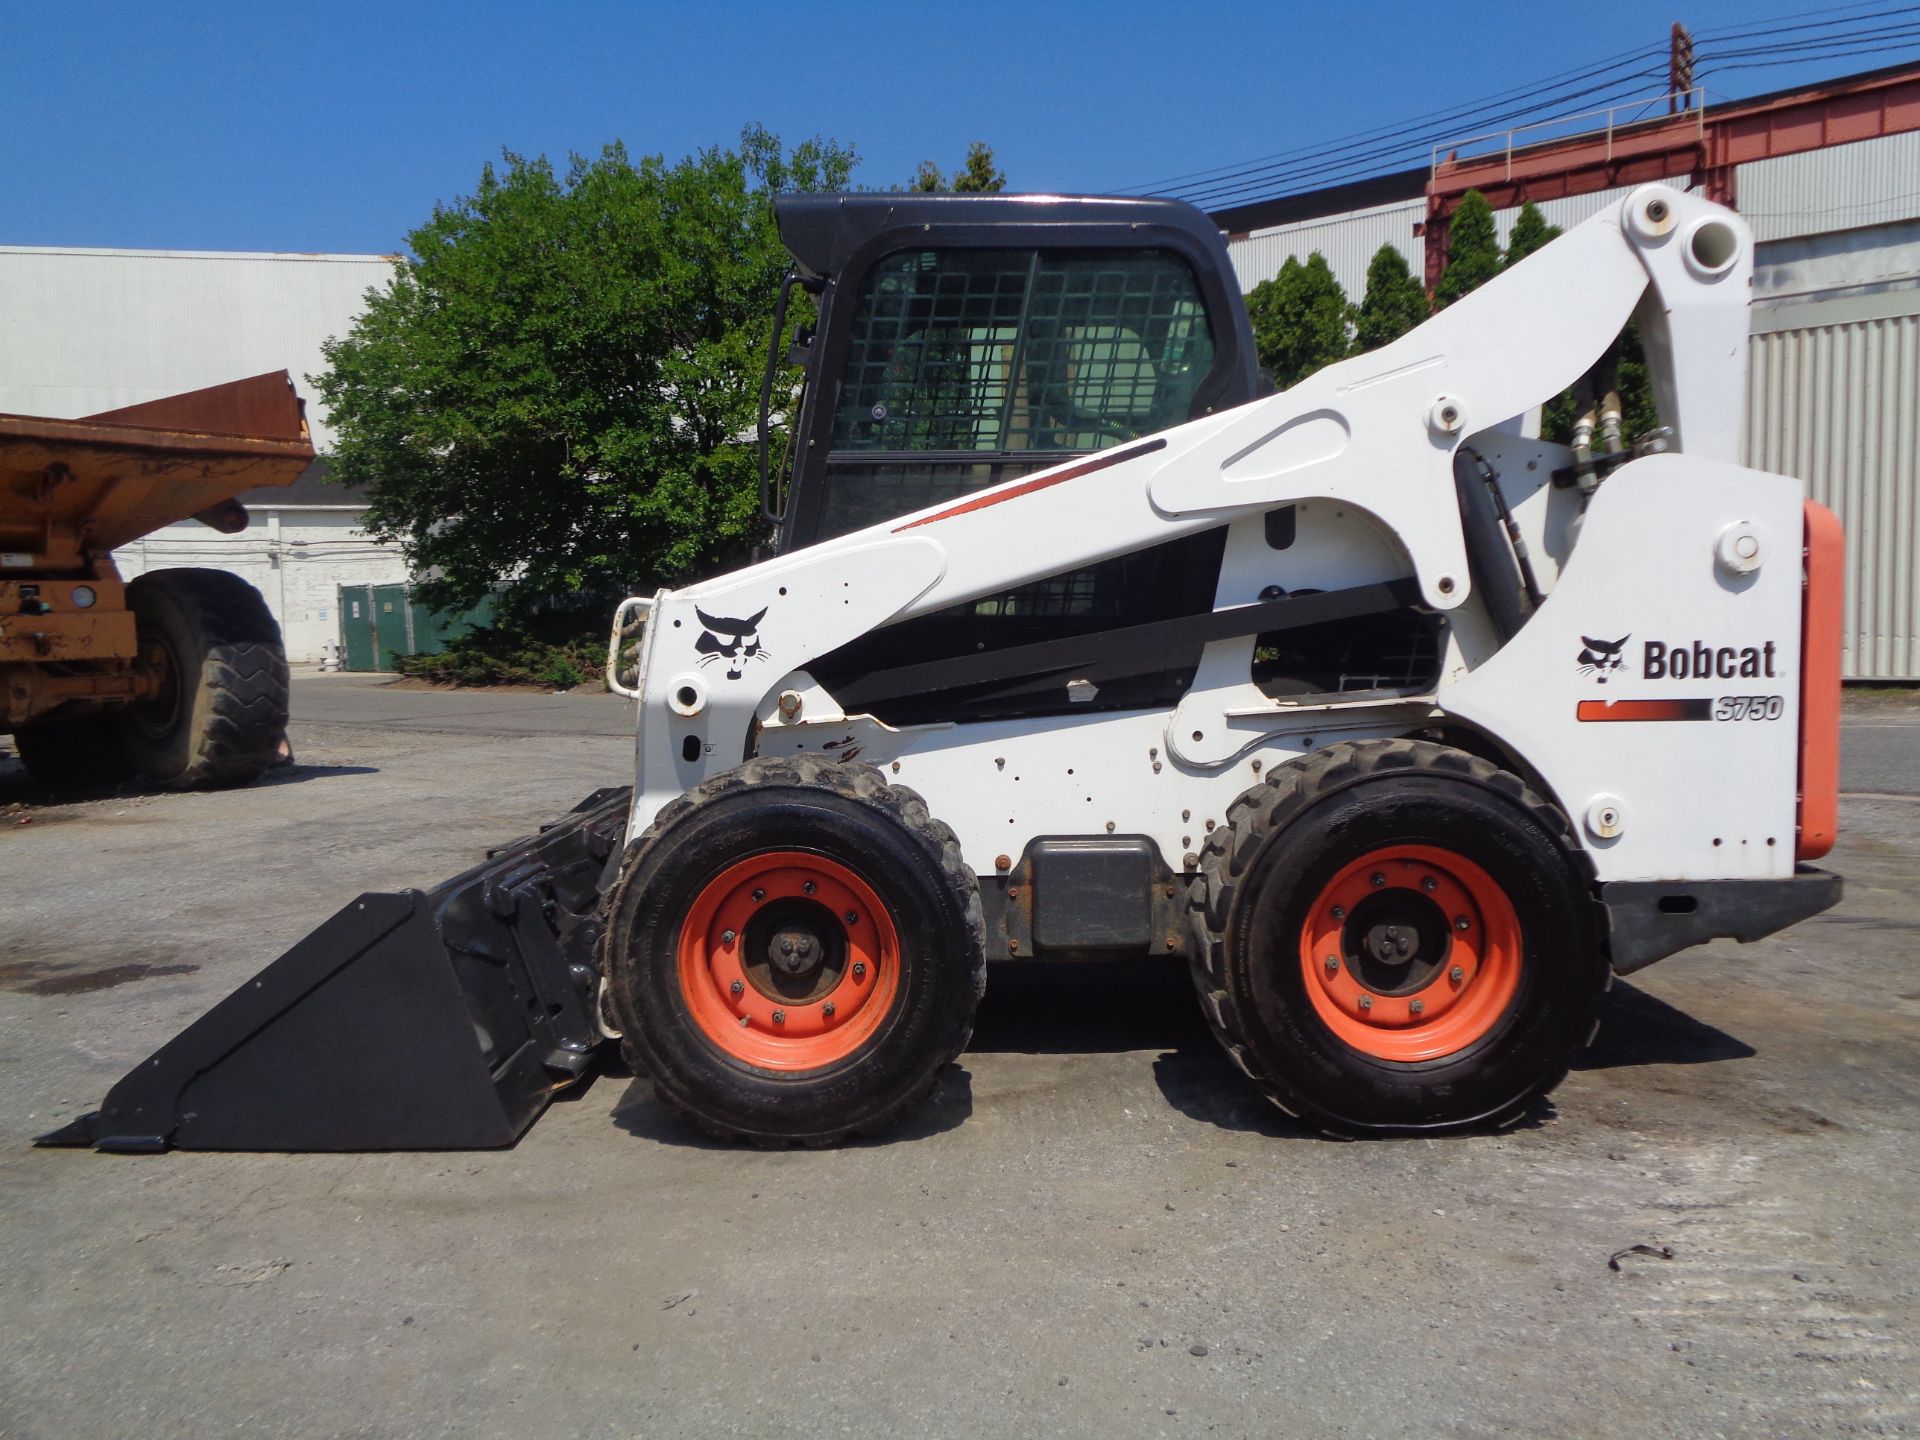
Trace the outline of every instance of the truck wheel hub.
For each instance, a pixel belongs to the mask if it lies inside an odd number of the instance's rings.
[[[1376,1059],[1413,1063],[1455,1054],[1486,1036],[1506,1013],[1518,987],[1523,954],[1518,916],[1509,897],[1483,868],[1456,851],[1436,846],[1407,844],[1378,847],[1347,864],[1324,885],[1307,911],[1300,933],[1300,962],[1310,1004],[1328,1030],[1355,1049]]]
[[[163,740],[173,732],[178,722],[182,698],[179,671],[172,650],[162,638],[149,634],[140,637],[133,665],[133,702],[127,710],[132,726],[149,739]]]
[[[899,940],[890,915],[871,886],[850,867],[825,857],[798,852],[773,852],[737,862],[709,880],[696,895],[680,928],[678,973],[689,1012],[710,1043],[732,1057],[761,1068],[793,1071],[819,1068],[851,1056],[869,1040],[893,1006],[900,984]]]
[[[1446,917],[1435,903],[1419,890],[1397,887],[1373,892],[1355,904],[1342,931],[1342,948],[1355,975],[1373,994],[1394,995],[1419,990],[1432,980],[1434,971],[1447,962],[1453,941]]]

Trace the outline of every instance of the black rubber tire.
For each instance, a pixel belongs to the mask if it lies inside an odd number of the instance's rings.
[[[1590,866],[1574,842],[1563,814],[1513,775],[1463,752],[1422,740],[1341,743],[1278,771],[1236,800],[1206,846],[1190,894],[1196,934],[1192,972],[1207,1020],[1230,1057],[1282,1110],[1338,1134],[1369,1135],[1449,1131],[1509,1121],[1563,1079],[1575,1054],[1594,1037],[1598,1004],[1611,978],[1590,889]],[[1343,867],[1378,846],[1416,843],[1448,849],[1478,864],[1511,900],[1521,928],[1519,986],[1500,1019],[1471,1045],[1441,1059],[1402,1063],[1368,1055],[1339,1039],[1314,1011],[1297,953],[1301,928],[1320,891]]]
[[[176,704],[139,703],[117,714],[125,751],[133,770],[150,783],[173,788],[219,788],[247,784],[271,768],[284,743],[289,712],[289,674],[279,629],[258,590],[236,575],[212,569],[183,568],[152,571],[128,583],[127,596],[142,647],[156,640],[167,646],[178,681]]]
[[[610,898],[602,960],[628,1063],[653,1081],[657,1094],[717,1136],[765,1145],[827,1145],[883,1130],[931,1091],[940,1072],[965,1048],[986,979],[984,922],[976,877],[962,859],[957,839],[912,790],[890,785],[873,767],[805,756],[753,760],[701,784],[665,808],[628,854]],[[902,977],[892,1009],[863,1048],[831,1065],[808,1071],[772,1071],[722,1053],[692,1020],[677,972],[681,926],[701,889],[720,871],[757,851],[794,850],[822,854],[858,873],[885,902],[900,940]]]
[[[52,716],[16,730],[11,737],[19,758],[37,782],[52,787],[101,788],[116,785],[129,778],[132,772],[115,715],[98,713],[67,716],[56,713]]]

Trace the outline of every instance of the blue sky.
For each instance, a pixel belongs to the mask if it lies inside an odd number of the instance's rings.
[[[305,251],[394,251],[437,202],[469,192],[482,164],[504,149],[561,156],[622,138],[632,151],[678,157],[703,146],[734,144],[744,123],[758,120],[790,142],[818,132],[853,144],[863,159],[855,178],[879,188],[906,180],[924,157],[952,169],[973,139],[991,144],[1014,189],[1112,191],[1324,141],[1526,84],[1664,38],[1676,17],[1702,33],[1813,8],[1810,0],[1437,5],[1385,0],[1369,5],[1108,3],[820,4],[471,3],[151,4],[0,0],[0,244]],[[1744,95],[1914,56],[1912,39],[1882,53],[1732,71],[1710,81],[1720,95]],[[1894,0],[1846,8],[1872,15]]]

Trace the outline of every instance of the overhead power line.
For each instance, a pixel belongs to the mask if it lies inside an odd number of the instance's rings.
[[[1351,142],[1309,150],[1311,160],[1261,167],[1213,182],[1161,190],[1198,203],[1227,199],[1254,189],[1266,194],[1292,188],[1316,188],[1342,179],[1377,174],[1398,164],[1424,163],[1434,139],[1459,136],[1465,132],[1481,133],[1542,118],[1541,107],[1531,104],[1505,110],[1465,112],[1443,128],[1436,126],[1408,127],[1374,142]],[[1656,103],[1647,88],[1665,78],[1664,57],[1660,64],[1558,97],[1561,115],[1570,106],[1589,109],[1641,99]],[[1299,181],[1315,180],[1315,186],[1301,187]]]
[[[1609,108],[1630,110],[1636,101],[1645,100],[1649,118],[1660,104],[1673,108],[1669,95],[1650,96],[1649,84],[1672,85],[1668,68],[1669,46],[1661,43],[1627,51],[1500,92],[1316,144],[1299,146],[1253,159],[1194,170],[1133,189],[1132,193],[1170,195],[1213,209],[1315,190],[1425,162],[1435,144],[1458,143],[1466,134],[1546,127]],[[1693,81],[1715,74],[1875,55],[1892,60],[1909,51],[1920,52],[1920,4],[1891,5],[1885,0],[1857,0],[1853,3],[1757,19],[1694,34],[1690,75]]]
[[[1449,124],[1462,115],[1470,115],[1487,106],[1506,104],[1602,74],[1624,64],[1666,53],[1664,45],[1643,47],[1582,67],[1457,106],[1449,107],[1370,129],[1342,138],[1349,144],[1389,137],[1436,124]],[[1245,174],[1270,164],[1303,155],[1328,153],[1334,146],[1311,144],[1254,159],[1166,177],[1141,190],[1173,186],[1189,180]]]
[[[1693,33],[1696,44],[1732,38],[1744,38],[1758,34],[1780,34],[1809,29],[1817,29],[1836,24],[1849,24],[1884,17],[1920,12],[1920,4],[1877,9],[1866,9],[1864,13],[1849,15],[1841,13],[1847,10],[1860,10],[1865,5],[1884,4],[1884,0],[1863,0],[1859,5],[1831,7],[1779,16],[1767,21]],[[1801,25],[1783,25],[1780,21],[1798,19],[1810,15],[1818,15],[1824,18]]]

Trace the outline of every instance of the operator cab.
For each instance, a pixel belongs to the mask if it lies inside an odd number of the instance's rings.
[[[988,195],[850,194],[782,196],[774,201],[780,233],[796,264],[782,292],[763,396],[763,505],[781,551],[815,543],[1192,420],[1271,392],[1258,366],[1247,315],[1217,226],[1196,208],[1172,200]],[[1225,531],[1217,530],[1169,542],[868,634],[810,666],[825,685],[891,722],[1047,713],[1069,706],[1057,677],[1042,687],[978,685],[971,694],[888,693],[887,669],[1212,610]],[[1169,704],[1191,683],[1192,664],[1179,664],[1102,688],[1098,708]],[[769,409],[791,411],[787,457],[775,466],[764,455]],[[814,297],[818,323],[786,329],[795,287]],[[796,410],[783,403],[792,390],[781,360],[805,367]],[[1045,546],[1047,536],[1010,536],[1010,542]]]

